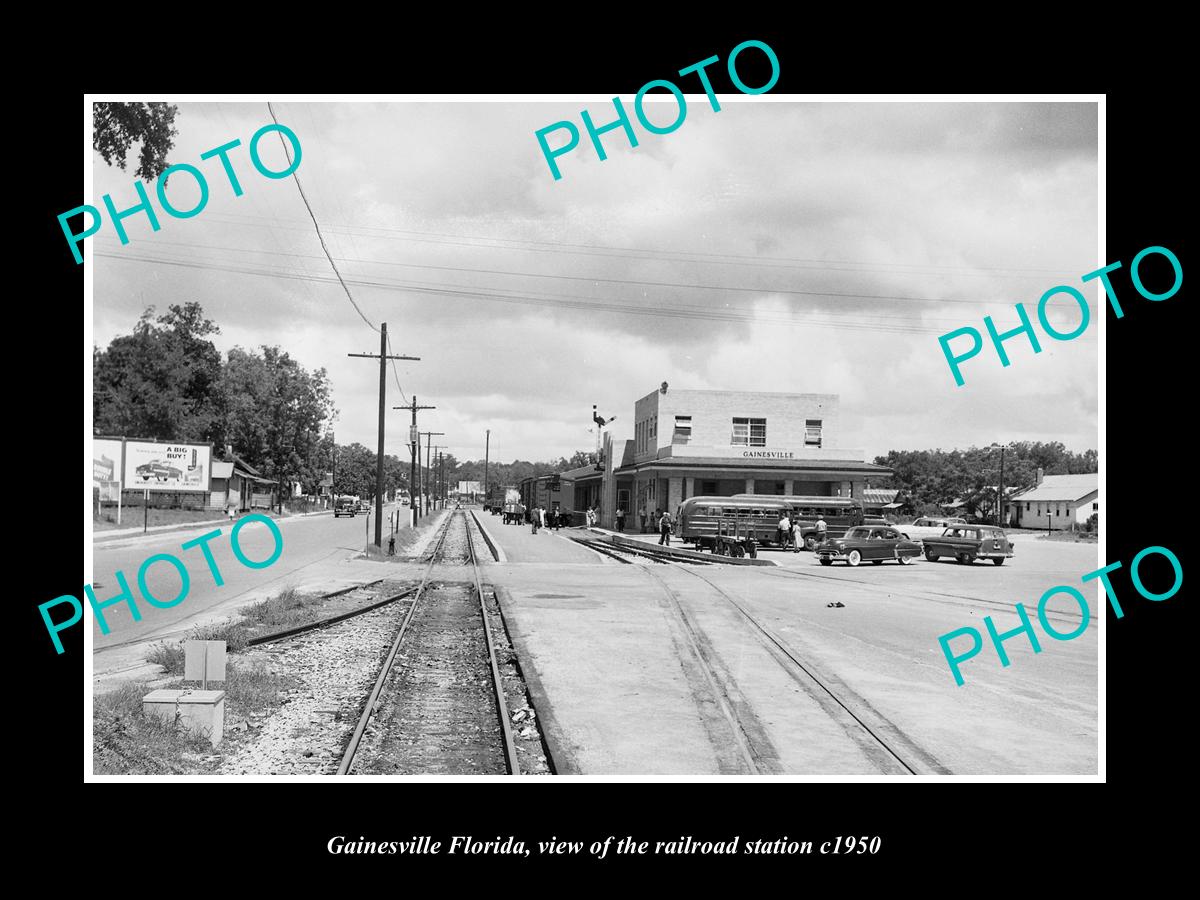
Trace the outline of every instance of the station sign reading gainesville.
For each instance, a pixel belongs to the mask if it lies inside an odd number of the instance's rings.
[[[790,451],[743,450],[742,456],[748,458],[790,459],[794,457],[794,453]]]

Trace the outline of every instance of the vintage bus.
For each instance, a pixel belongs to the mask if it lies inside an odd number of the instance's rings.
[[[736,523],[736,531],[743,537],[754,540],[757,545],[778,546],[777,525],[783,514],[791,515],[791,509],[785,498],[773,496],[745,495],[740,497],[700,496],[685,499],[677,509],[675,533],[681,541],[694,543],[698,550],[715,549],[717,535],[724,526],[727,531],[731,523]]]
[[[737,499],[777,500],[787,504],[792,521],[800,527],[806,549],[813,551],[818,543],[816,525],[817,518],[822,518],[827,524],[826,536],[833,538],[841,537],[847,529],[864,523],[863,507],[861,501],[854,498],[819,496],[738,494]]]

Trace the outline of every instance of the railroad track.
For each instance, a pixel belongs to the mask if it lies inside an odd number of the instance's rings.
[[[869,702],[838,680],[820,672],[724,588],[699,572],[666,559],[650,556],[656,562],[672,565],[702,581],[736,611],[794,682],[830,714],[884,774],[951,774],[950,770],[871,706]],[[782,774],[779,758],[764,729],[732,680],[722,676],[714,658],[715,653],[704,632],[679,595],[651,566],[642,568],[667,597],[670,608],[682,625],[687,643],[728,726],[743,767],[751,774]],[[615,548],[605,542],[593,548],[629,565],[637,561],[619,553],[627,548]]]
[[[464,510],[456,509],[448,516],[424,561],[427,567],[387,654],[338,765],[337,775],[369,773],[521,774],[510,721],[509,706],[499,671],[493,639],[493,627],[484,598],[470,522]],[[433,574],[438,570],[457,577],[434,581]],[[470,566],[470,581],[462,582],[462,566]]]

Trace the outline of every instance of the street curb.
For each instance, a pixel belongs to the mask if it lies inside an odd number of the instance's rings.
[[[550,756],[550,763],[555,775],[579,775],[583,774],[573,753],[569,750],[565,736],[554,714],[552,705],[541,681],[524,635],[516,628],[515,619],[511,614],[513,599],[506,588],[495,584],[491,586],[501,613],[506,631],[518,657],[518,664],[540,725],[543,741]]]

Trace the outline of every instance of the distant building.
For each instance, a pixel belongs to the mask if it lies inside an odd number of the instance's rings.
[[[207,506],[214,509],[225,509],[231,501],[237,511],[248,511],[254,508],[271,508],[274,502],[274,492],[277,481],[263,477],[259,471],[230,451],[228,460],[214,460],[212,464],[212,475]]]
[[[905,513],[909,504],[906,497],[901,496],[899,489],[864,488],[862,492],[863,511],[865,515],[892,517]]]
[[[1043,476],[1039,468],[1036,482],[1033,487],[1015,493],[1006,504],[1006,520],[1018,527],[1058,530],[1068,529],[1073,524],[1084,525],[1092,515],[1099,513],[1098,474],[1054,475]]]

